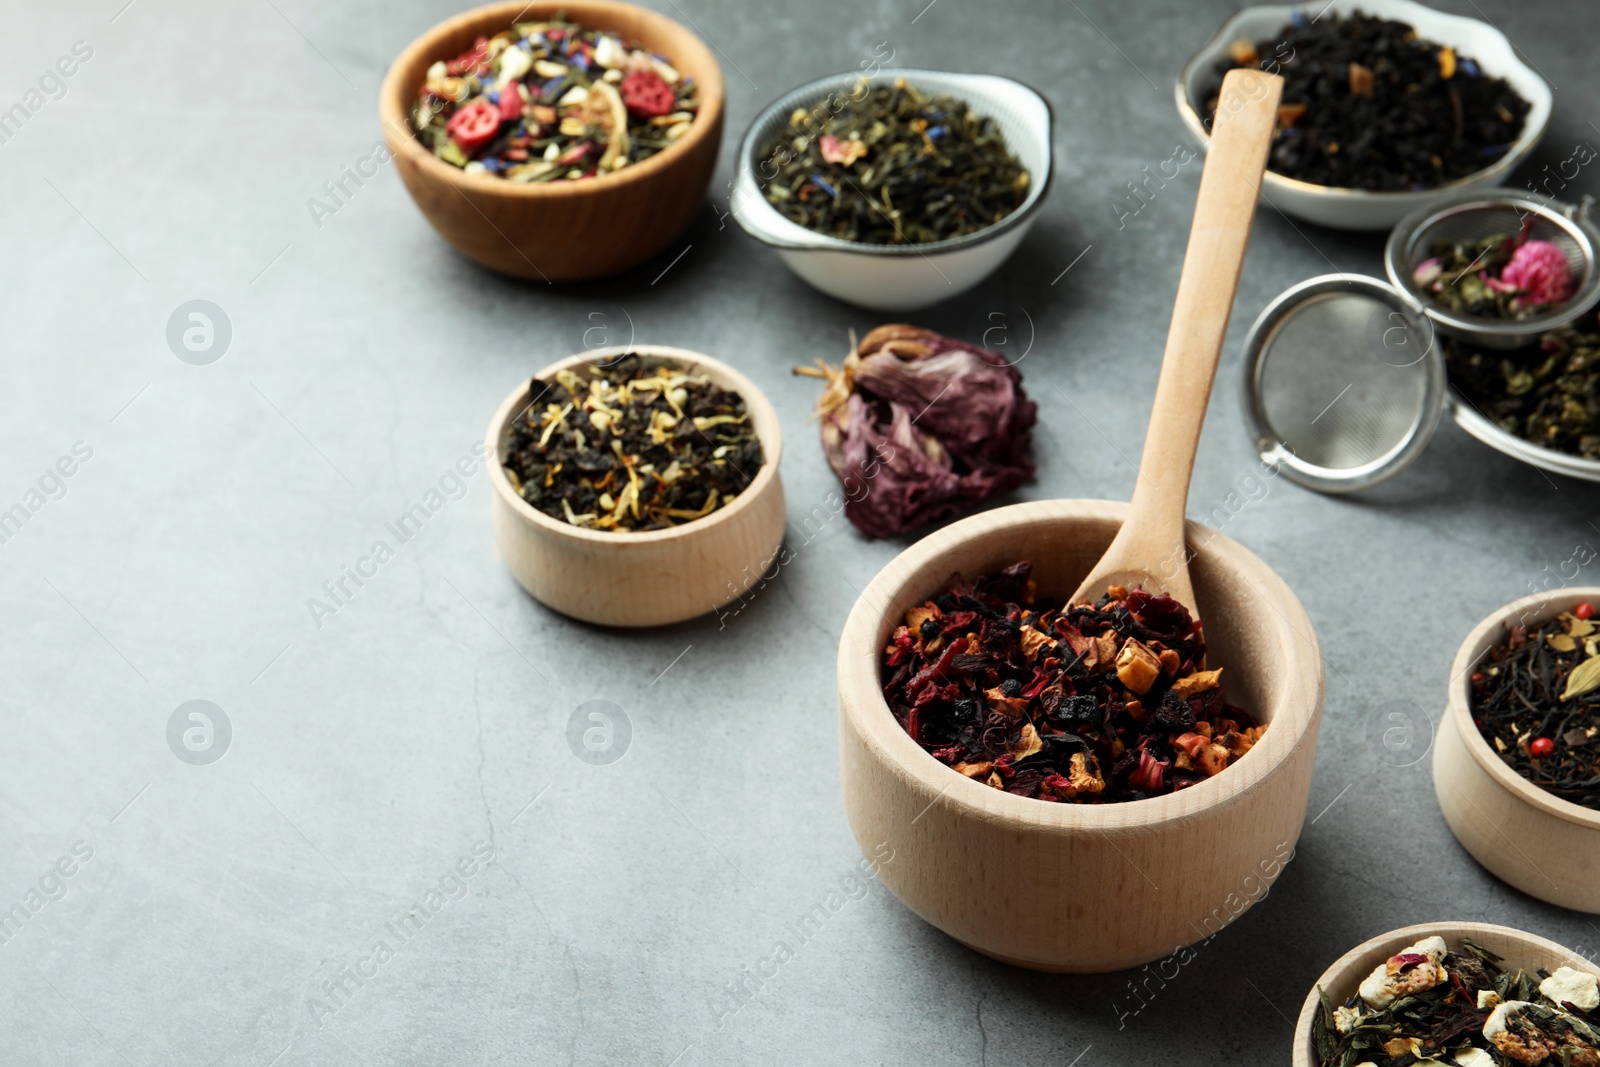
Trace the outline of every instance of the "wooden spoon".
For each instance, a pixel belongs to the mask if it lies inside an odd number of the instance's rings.
[[[1185,508],[1198,443],[1247,245],[1282,88],[1282,78],[1256,70],[1233,70],[1225,76],[1201,182],[1144,449],[1128,516],[1107,550],[1069,602],[1095,601],[1112,585],[1167,593],[1196,613],[1185,534]]]

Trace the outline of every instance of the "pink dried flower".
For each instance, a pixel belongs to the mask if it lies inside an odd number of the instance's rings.
[[[997,493],[1013,490],[1034,475],[1029,449],[1038,410],[1022,390],[1020,374],[999,354],[916,327],[896,324],[878,327],[866,335],[841,366],[800,371],[828,380],[817,406],[825,455],[844,487],[844,515],[868,537],[889,537],[947,519]]]
[[[1562,303],[1572,295],[1573,282],[1567,261],[1559,246],[1547,241],[1529,240],[1519,246],[1501,272],[1500,281],[1510,286],[1510,290],[1492,286],[1503,291],[1517,291],[1523,294],[1529,304],[1550,305]]]
[[[1442,272],[1442,265],[1439,257],[1431,257],[1416,266],[1413,272],[1414,283],[1419,287],[1425,287],[1439,279]]]
[[[1520,287],[1514,283],[1493,277],[1486,271],[1479,271],[1479,279],[1491,289],[1502,294],[1511,294],[1521,292]]]
[[[867,145],[856,139],[842,141],[831,134],[823,134],[819,142],[820,152],[825,162],[841,164],[848,167],[867,153]]]

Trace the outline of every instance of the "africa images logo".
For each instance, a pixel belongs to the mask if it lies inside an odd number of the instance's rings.
[[[231,321],[221,307],[210,301],[195,298],[180,305],[170,315],[166,325],[166,338],[169,348],[177,358],[190,365],[203,366],[216,362],[226,353],[231,343],[232,335]]]
[[[166,734],[168,745],[174,755],[184,762],[196,766],[210,765],[220,759],[230,747],[232,736],[231,721],[221,707],[210,701],[197,699],[185,702],[173,711],[168,720]]]

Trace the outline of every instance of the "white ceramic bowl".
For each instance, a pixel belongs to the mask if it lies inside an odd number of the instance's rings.
[[[1503,78],[1531,105],[1521,136],[1500,159],[1469,177],[1421,191],[1375,192],[1318,185],[1267,172],[1262,189],[1263,201],[1287,214],[1329,227],[1359,230],[1389,229],[1408,213],[1431,204],[1453,191],[1499,186],[1533,150],[1546,131],[1552,110],[1552,91],[1545,80],[1519,58],[1506,36],[1484,21],[1446,14],[1410,0],[1316,0],[1298,5],[1267,5],[1244,8],[1226,21],[1213,38],[1183,66],[1174,91],[1180,116],[1203,147],[1209,147],[1209,135],[1199,111],[1206,89],[1216,78],[1216,65],[1226,57],[1230,45],[1241,38],[1256,41],[1273,39],[1297,11],[1310,19],[1322,11],[1343,16],[1359,12],[1408,23],[1424,38],[1454,48],[1459,55],[1475,60],[1484,73]]]
[[[943,241],[905,246],[870,245],[817,234],[787,219],[767,202],[759,185],[760,151],[786,126],[795,108],[811,108],[836,92],[848,92],[862,75],[852,72],[819,79],[787,93],[760,113],[742,140],[731,202],[734,216],[747,233],[775,249],[788,267],[813,287],[846,302],[883,312],[920,309],[965,292],[988,276],[1014,251],[1033,223],[1052,179],[1052,111],[1042,95],[1024,84],[999,76],[915,70],[883,70],[866,78],[873,85],[902,78],[917,89],[934,94],[948,94],[969,103],[976,114],[996,120],[1009,147],[1031,175],[1027,199],[1010,215],[979,232]]]

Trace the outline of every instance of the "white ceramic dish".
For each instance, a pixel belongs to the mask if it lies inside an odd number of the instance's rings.
[[[1297,12],[1310,19],[1323,12],[1345,16],[1358,11],[1411,24],[1422,38],[1453,47],[1459,55],[1475,60],[1485,73],[1503,78],[1531,105],[1521,136],[1500,159],[1471,176],[1424,191],[1376,192],[1316,185],[1268,172],[1262,187],[1263,201],[1287,214],[1322,225],[1341,229],[1374,230],[1391,228],[1404,216],[1455,191],[1500,186],[1536,146],[1548,127],[1553,97],[1548,82],[1519,58],[1506,36],[1481,20],[1445,14],[1410,0],[1314,0],[1306,4],[1252,6],[1237,12],[1182,68],[1174,91],[1181,118],[1204,148],[1210,139],[1198,108],[1207,87],[1217,79],[1216,67],[1235,40],[1272,40]]]
[[[915,70],[884,70],[866,79],[873,84],[903,78],[921,91],[951,95],[968,102],[977,114],[995,119],[1010,148],[1030,174],[1029,192],[1023,203],[1003,220],[979,232],[941,242],[903,246],[866,245],[818,234],[787,220],[765,200],[760,187],[761,150],[786,126],[795,108],[812,108],[836,92],[848,92],[861,76],[856,73],[839,74],[808,83],[784,95],[760,113],[742,140],[731,202],[734,216],[747,233],[775,249],[786,265],[810,285],[845,302],[880,311],[906,311],[926,307],[965,292],[993,272],[1016,249],[1035,219],[1052,179],[1052,112],[1042,95],[1017,81],[998,76]]]

